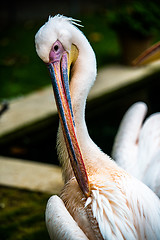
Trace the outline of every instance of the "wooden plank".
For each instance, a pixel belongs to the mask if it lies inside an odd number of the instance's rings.
[[[23,130],[29,126],[34,125],[34,126],[39,122],[43,122],[44,120],[54,116],[57,114],[56,104],[53,95],[53,91],[51,85],[50,86],[35,92],[23,97],[11,100],[9,106],[9,110],[2,115],[0,119],[0,140],[9,135],[17,131]],[[137,68],[130,67],[126,66],[113,65],[102,68],[98,73],[97,79],[89,94],[88,101],[99,98],[103,95],[111,94],[118,90],[122,89],[127,86],[134,84],[143,80],[152,74],[160,71],[160,61],[157,62],[148,66]]]
[[[33,162],[20,159],[16,159],[5,157],[0,156],[0,184],[4,186],[14,187],[22,189],[25,189],[33,191],[45,192],[53,194],[58,194],[62,188],[63,186],[62,176],[60,167],[48,164]]]

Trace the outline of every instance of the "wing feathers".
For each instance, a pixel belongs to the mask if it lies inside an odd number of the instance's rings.
[[[86,240],[88,239],[84,233],[79,227],[78,225],[67,210],[63,202],[59,197],[55,195],[56,196],[52,196],[48,201],[46,209],[46,223],[49,234],[51,239],[53,240],[57,239],[57,240],[61,239],[70,240],[82,240],[82,239]]]
[[[146,104],[142,102],[137,102],[129,108],[129,109],[124,116],[122,120],[116,136],[115,141],[113,146],[112,155],[113,159],[116,160],[117,164],[127,171],[132,171],[133,167],[134,169],[135,162],[137,155],[137,145],[140,131],[144,118],[146,114],[147,108]]]
[[[126,200],[123,195],[119,189],[112,186],[112,195],[111,192],[104,188],[95,188],[92,192],[91,203],[91,208],[93,213],[93,217],[97,220],[99,227],[101,235],[102,233],[103,238],[109,240],[113,239],[117,239],[121,240],[125,239],[130,240],[128,239],[136,240],[137,238],[136,231],[133,225],[133,221],[132,216],[129,209],[126,206]]]

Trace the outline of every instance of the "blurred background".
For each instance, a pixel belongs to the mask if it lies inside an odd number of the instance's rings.
[[[160,9],[160,5],[158,1],[150,1],[90,0],[81,1],[79,0],[70,0],[20,1],[2,1],[0,11],[0,110],[6,107],[7,111],[0,115],[0,132],[1,130],[1,119],[10,109],[10,104],[13,100],[22,98],[39,90],[51,85],[47,68],[37,55],[35,49],[34,37],[39,28],[47,21],[49,15],[61,14],[81,20],[83,26],[82,30],[89,40],[96,54],[97,60],[98,71],[106,67],[116,65],[131,68],[132,61],[144,50],[154,43],[160,40],[160,21],[159,17]],[[90,134],[93,139],[101,149],[110,154],[115,135],[117,131],[120,121],[124,113],[133,102],[140,101],[145,101],[149,107],[149,114],[160,110],[159,84],[160,72],[158,71],[143,79],[145,80],[132,86],[123,88],[119,91],[104,95],[98,99],[87,102],[86,119]],[[0,233],[1,239],[49,239],[46,230],[44,222],[44,210],[49,194],[37,192],[30,192],[1,186],[0,190]],[[16,132],[0,137],[0,155],[9,157],[54,164],[58,164],[55,147],[56,143],[56,136],[58,125],[58,117],[55,115],[45,119],[44,123],[35,127],[36,123],[24,130]],[[25,114],[22,107],[21,114]]]

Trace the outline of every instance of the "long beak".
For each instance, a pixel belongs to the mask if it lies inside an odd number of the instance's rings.
[[[54,62],[48,63],[48,67],[51,75],[52,83],[55,97],[58,111],[59,115],[66,144],[71,163],[75,176],[79,185],[81,189],[87,198],[89,195],[89,183],[88,178],[83,159],[80,148],[78,144],[77,138],[76,136],[74,118],[72,108],[70,93],[69,88],[69,80],[68,73],[69,75],[68,66],[68,57],[66,52],[64,50],[64,52],[60,60]]]
[[[133,61],[133,65],[144,65],[152,62],[158,60],[160,60],[160,42],[159,42],[155,44],[146,50],[138,57]]]

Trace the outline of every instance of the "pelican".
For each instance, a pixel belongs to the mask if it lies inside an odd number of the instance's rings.
[[[57,138],[57,152],[62,165],[64,182],[64,186],[59,197],[53,195],[48,201],[46,209],[46,224],[51,239],[115,239],[124,240],[151,239],[160,239],[160,202],[157,196],[144,184],[121,168],[93,142],[89,135],[85,121],[85,106],[88,93],[96,78],[96,59],[93,49],[84,35],[78,28],[80,25],[76,20],[59,15],[52,17],[40,28],[35,37],[36,51],[40,58],[47,64],[50,73],[60,121]]]
[[[137,102],[131,106],[124,116],[122,120],[116,136],[115,141],[113,146],[112,155],[113,159],[116,160],[117,164],[144,183],[154,191],[160,199],[160,113],[155,113],[150,116],[146,119],[145,118],[147,111],[147,105],[142,102]],[[141,65],[148,64],[154,61],[160,60],[160,41],[146,50],[132,62],[135,65]]]

